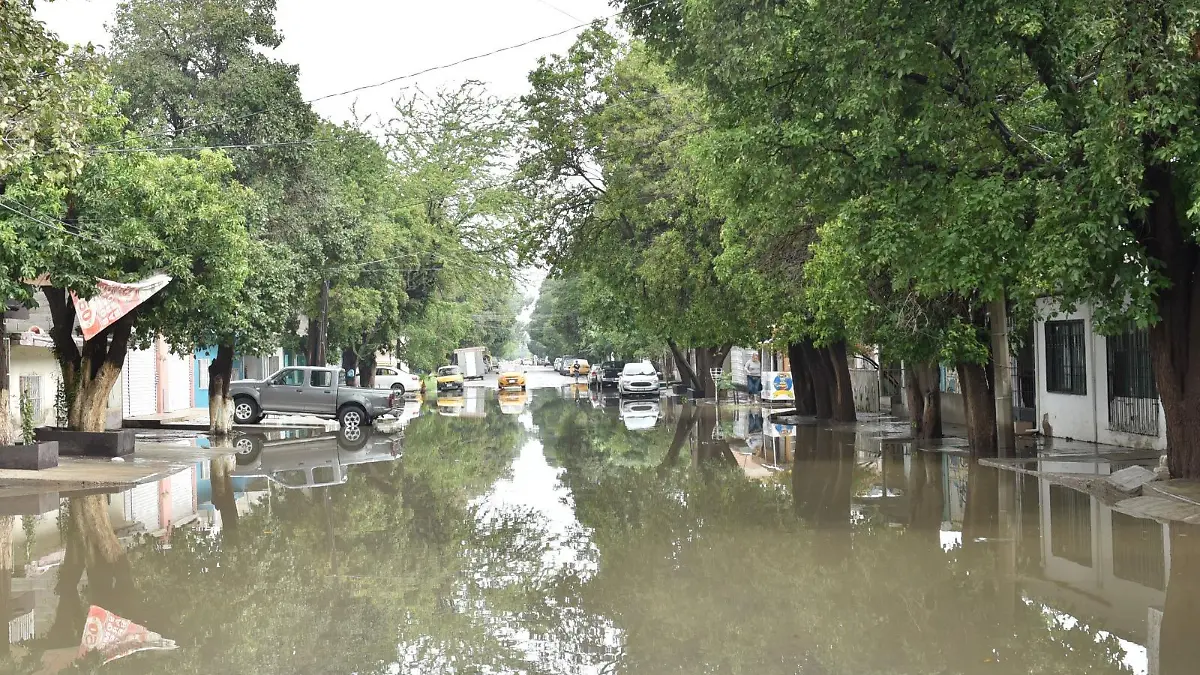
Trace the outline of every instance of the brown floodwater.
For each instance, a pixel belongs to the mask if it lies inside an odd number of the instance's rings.
[[[886,421],[855,425],[773,424],[757,411],[656,400],[629,402],[571,387],[497,396],[482,389],[426,406],[398,433],[367,432],[366,438],[251,436],[228,458],[202,462],[167,479],[122,492],[83,494],[0,491],[0,590],[0,608],[11,618],[1,672],[266,673],[724,673],[771,674],[1136,673],[1170,675],[1200,672],[1200,528],[1125,516],[1089,495],[1032,476],[979,465],[960,453],[919,451],[889,439],[904,426]],[[75,661],[88,608],[94,604],[174,641],[175,650],[136,652],[105,664],[97,653]]]

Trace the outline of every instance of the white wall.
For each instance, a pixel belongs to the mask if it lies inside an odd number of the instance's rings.
[[[1094,331],[1091,308],[1085,305],[1078,308],[1074,312],[1057,314],[1058,306],[1053,300],[1043,299],[1038,302],[1039,317],[1034,329],[1037,388],[1037,410],[1041,417],[1035,426],[1043,429],[1043,422],[1048,422],[1052,430],[1052,436],[1127,447],[1166,450],[1165,418],[1160,401],[1158,416],[1158,435],[1150,436],[1109,429],[1107,349],[1107,339]],[[1045,327],[1045,320],[1068,320],[1081,319],[1084,323],[1086,352],[1085,356],[1087,391],[1086,396],[1047,392],[1047,373]]]
[[[54,403],[58,376],[60,371],[50,349],[45,347],[24,346],[12,344],[10,354],[9,409],[14,429],[19,435],[20,425],[20,378],[24,375],[35,375],[41,377],[40,413],[36,421],[36,426],[55,425]]]

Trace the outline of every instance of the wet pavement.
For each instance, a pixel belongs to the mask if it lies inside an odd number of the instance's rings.
[[[119,492],[30,492],[0,503],[1,542],[7,533],[12,556],[0,555],[0,609],[10,617],[8,653],[0,658],[0,672],[54,672],[68,664],[79,671],[155,673],[896,673],[1197,673],[1200,660],[1200,526],[1133,517],[1087,494],[1033,475],[980,465],[952,447],[923,452],[902,441],[903,427],[883,418],[856,425],[781,424],[748,407],[704,406],[663,399],[624,401],[564,382],[523,393],[472,388],[459,397],[416,403],[403,428],[337,435],[274,431],[243,436],[233,455],[201,461],[168,477]],[[75,662],[90,605],[96,605],[175,641],[175,650],[135,652],[104,665],[98,652]]]

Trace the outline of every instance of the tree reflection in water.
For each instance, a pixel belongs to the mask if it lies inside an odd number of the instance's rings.
[[[178,652],[139,655],[112,663],[109,669],[123,672],[370,673],[397,672],[656,673],[1119,673],[1122,667],[1114,644],[1081,624],[1068,628],[1048,618],[1036,602],[1018,602],[1012,557],[1000,545],[1009,536],[1000,504],[1006,489],[998,473],[971,465],[962,547],[944,548],[939,536],[945,497],[942,455],[890,449],[879,476],[857,452],[853,429],[799,426],[794,461],[789,471],[761,481],[747,480],[720,437],[711,408],[690,405],[668,411],[654,430],[630,432],[614,412],[539,393],[531,402],[532,431],[492,407],[483,420],[435,416],[416,419],[407,430],[403,461],[352,467],[347,484],[321,490],[275,492],[270,508],[256,507],[234,520],[237,540],[177,531],[169,551],[146,543],[123,555],[94,505],[72,502],[68,558],[61,571],[60,611],[64,626],[82,616],[83,596],[69,591],[87,569],[87,600],[102,596],[115,610],[181,642]],[[564,527],[533,507],[513,507],[479,514],[484,495],[538,444],[577,520]],[[1183,636],[1195,617],[1191,579],[1175,581],[1164,626]],[[898,511],[869,507],[864,496],[874,481],[887,481],[882,504],[895,492],[906,500]]]

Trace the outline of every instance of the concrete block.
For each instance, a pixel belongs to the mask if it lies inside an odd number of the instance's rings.
[[[1107,482],[1113,487],[1126,494],[1136,494],[1147,483],[1158,478],[1155,472],[1141,466],[1131,466],[1116,472],[1107,477]]]
[[[134,453],[136,434],[133,429],[101,432],[87,432],[68,430],[51,427],[40,427],[34,432],[38,441],[57,441],[59,445],[58,453],[63,456],[117,457]]]
[[[22,445],[0,446],[0,469],[40,470],[58,466],[59,454],[59,444],[53,441]]]

